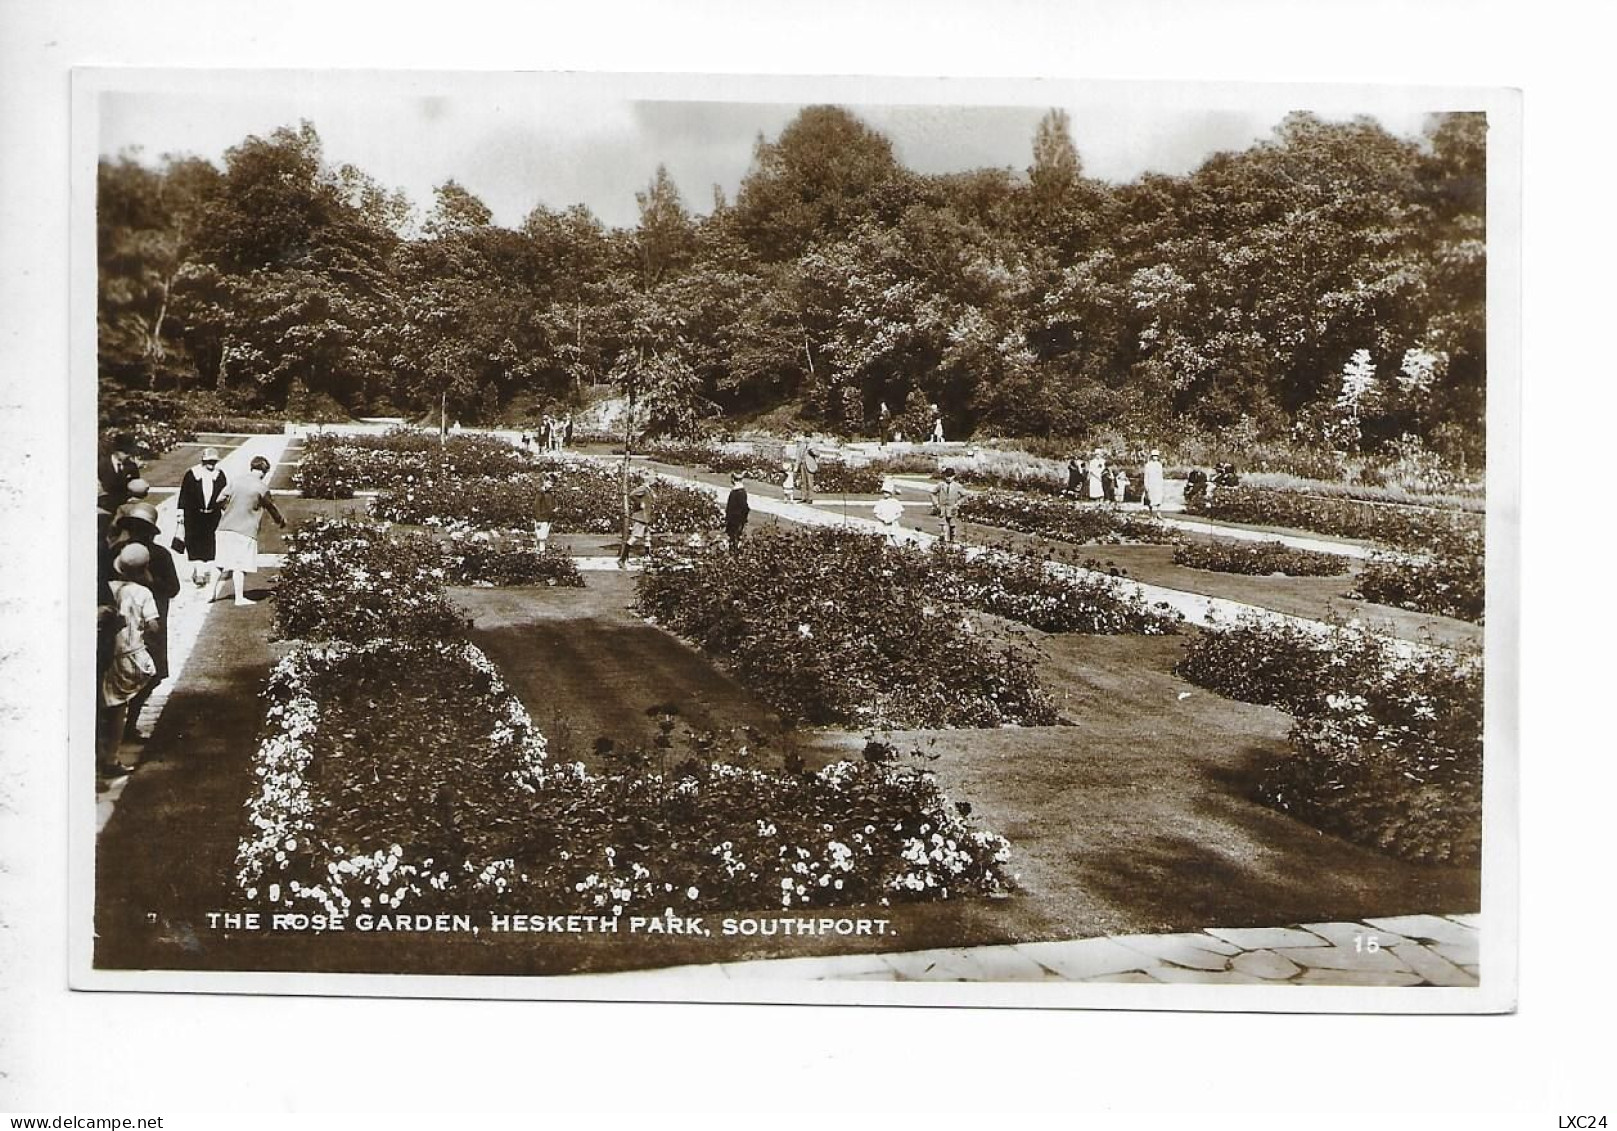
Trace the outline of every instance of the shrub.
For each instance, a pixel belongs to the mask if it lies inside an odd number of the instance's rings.
[[[465,631],[466,619],[448,600],[442,589],[447,574],[438,542],[427,536],[402,536],[356,518],[325,518],[303,523],[288,538],[288,549],[275,592],[275,636],[313,641],[363,642],[381,638],[424,641],[456,638]]]
[[[285,431],[285,420],[277,418],[238,416],[191,416],[186,419],[185,426],[190,433],[209,432],[228,434],[280,434]]]
[[[1210,500],[1187,502],[1187,510],[1227,521],[1293,528],[1342,537],[1364,539],[1416,550],[1457,531],[1480,531],[1483,518],[1479,514],[1420,507],[1372,503],[1341,497],[1328,497],[1247,486],[1215,489]]]
[[[1176,540],[1176,531],[1142,512],[1124,511],[1102,505],[1092,505],[992,490],[969,495],[961,505],[961,514],[967,521],[1029,533],[1075,544],[1102,543],[1166,543]]]
[[[620,474],[615,470],[583,462],[556,459],[539,461],[540,471],[499,478],[432,477],[379,493],[372,503],[372,513],[387,520],[418,525],[466,524],[483,530],[531,528],[543,480],[551,479],[552,528],[557,532],[608,533],[620,530],[623,510]],[[657,486],[653,530],[681,534],[721,529],[724,512],[713,494],[702,489],[664,481]]]
[[[1428,554],[1419,557],[1377,553],[1358,576],[1354,596],[1376,603],[1482,623],[1485,612],[1484,540],[1480,532],[1450,532],[1438,536],[1427,548]]]
[[[923,585],[929,594],[1017,621],[1046,632],[1103,635],[1133,634],[1160,635],[1177,633],[1182,615],[1148,602],[1136,589],[1123,586],[1097,562],[1086,562],[1081,572],[1022,555],[1003,552],[971,553],[937,543],[929,554],[912,549],[906,553],[923,558]]]
[[[1254,619],[1197,634],[1176,671],[1187,679],[1232,698],[1280,707],[1297,717],[1290,736],[1292,756],[1263,768],[1257,790],[1261,799],[1323,829],[1410,860],[1469,864],[1480,860],[1483,696],[1482,667],[1478,660],[1432,649],[1405,656],[1390,640],[1344,627],[1322,634],[1288,623]]]
[[[450,535],[443,547],[446,578],[456,584],[480,586],[515,586],[538,585],[566,587],[583,587],[584,583],[576,564],[570,556],[553,547],[538,548],[531,535],[520,534],[513,537],[493,538],[480,532],[472,534],[456,531]]]
[[[1031,658],[1023,648],[992,646],[981,640],[958,604],[924,594],[884,539],[836,529],[762,533],[748,540],[737,553],[712,547],[684,557],[656,555],[637,581],[637,609],[730,665],[742,681],[792,719],[887,727],[992,726],[1008,723],[1042,725],[1056,722],[1055,710],[1033,674]]]
[[[294,484],[306,498],[351,498],[356,490],[395,488],[425,479],[451,478],[506,477],[535,469],[536,458],[502,439],[476,434],[454,435],[440,446],[435,433],[402,428],[379,436],[316,435],[305,438],[302,460],[294,476]]]
[[[1346,558],[1336,555],[1290,548],[1278,541],[1250,542],[1218,540],[1211,542],[1186,542],[1176,546],[1173,561],[1177,564],[1203,570],[1259,576],[1277,574],[1292,576],[1336,576],[1347,572],[1348,564]]]

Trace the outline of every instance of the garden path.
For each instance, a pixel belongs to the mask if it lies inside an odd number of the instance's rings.
[[[175,557],[182,584],[181,592],[170,603],[168,629],[170,678],[159,684],[147,701],[135,724],[142,739],[149,739],[171,695],[180,684],[211,609],[206,589],[190,584],[190,571],[181,555]],[[230,480],[248,475],[251,459],[261,454],[271,461],[270,486],[274,486],[290,437],[280,434],[246,436],[233,448],[222,442],[212,445],[221,452],[220,466]],[[159,545],[168,545],[176,530],[178,481],[189,464],[176,469],[171,465],[164,468],[172,482],[153,483],[153,496],[164,496],[156,505],[159,521]],[[97,829],[104,828],[130,779],[118,780],[98,796]],[[222,596],[217,605],[229,604],[229,599]],[[126,752],[123,760],[129,764],[132,760]]]
[[[663,968],[658,970],[586,976],[597,978],[687,982],[699,986],[721,980],[736,983],[799,981],[864,981],[1014,983],[1084,982],[1102,983],[1471,988],[1479,985],[1480,916],[1466,915],[1418,915],[1255,928],[1216,928],[1170,934],[1106,936],[1073,940],[854,955],[818,956]],[[1056,1005],[1045,995],[1032,995],[1026,1005]]]

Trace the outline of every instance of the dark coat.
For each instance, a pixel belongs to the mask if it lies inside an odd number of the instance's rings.
[[[745,527],[750,515],[750,503],[746,488],[737,486],[731,489],[727,498],[725,510],[725,524],[727,532],[737,533]]]

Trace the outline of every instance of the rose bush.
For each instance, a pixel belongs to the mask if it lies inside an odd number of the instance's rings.
[[[1327,496],[1245,485],[1214,490],[1210,499],[1187,500],[1187,512],[1233,522],[1290,528],[1343,537],[1369,540],[1418,552],[1437,539],[1461,532],[1481,532],[1482,516],[1476,512],[1388,503],[1373,503],[1340,496]]]
[[[357,490],[395,488],[411,483],[448,478],[502,478],[534,469],[536,457],[498,437],[476,434],[453,434],[441,445],[436,433],[406,428],[379,435],[311,435],[304,439],[302,458],[292,480],[306,498],[350,499]]]
[[[1250,575],[1283,574],[1289,576],[1335,576],[1348,572],[1348,562],[1342,556],[1290,548],[1278,541],[1242,542],[1231,540],[1217,540],[1205,542],[1182,542],[1175,547],[1173,563],[1203,570]]]
[[[833,529],[776,531],[750,538],[737,553],[712,546],[677,555],[663,553],[652,558],[637,584],[637,609],[727,663],[742,681],[791,718],[886,727],[963,727],[1054,723],[1056,712],[1034,675],[1031,656],[1023,648],[992,645],[980,639],[958,603],[925,593],[899,554],[878,537]]]
[[[537,462],[538,470],[500,478],[429,477],[381,492],[371,503],[372,513],[385,520],[416,525],[446,526],[459,523],[482,530],[531,529],[543,483],[550,481],[551,522],[555,532],[612,533],[621,529],[623,504],[619,471],[583,461],[544,459]],[[717,530],[723,525],[723,509],[711,492],[661,480],[655,490],[653,531],[684,534]]]
[[[1177,669],[1183,677],[1231,698],[1276,706],[1297,717],[1290,736],[1292,756],[1263,768],[1258,787],[1261,799],[1321,828],[1407,859],[1438,863],[1474,863],[1480,858],[1483,709],[1482,665],[1478,659],[1431,648],[1404,655],[1390,640],[1346,626],[1324,633],[1270,619],[1253,619],[1197,634]]]
[[[1379,553],[1373,556],[1358,577],[1354,596],[1369,601],[1483,624],[1485,611],[1484,541],[1481,532],[1453,531],[1434,534],[1419,556]]]
[[[1029,533],[1075,544],[1165,543],[1174,541],[1177,532],[1143,512],[1119,510],[1110,506],[1082,504],[1066,500],[995,490],[968,495],[961,506],[961,516],[970,522]]]

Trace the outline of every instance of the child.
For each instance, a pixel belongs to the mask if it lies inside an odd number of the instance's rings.
[[[897,496],[896,488],[890,484],[883,487],[883,498],[874,507],[874,516],[882,524],[883,532],[890,542],[897,544],[899,529],[898,520],[902,517],[903,507]]]
[[[786,501],[790,503],[796,503],[796,462],[789,459],[783,462],[784,477],[783,484],[783,490]]]

